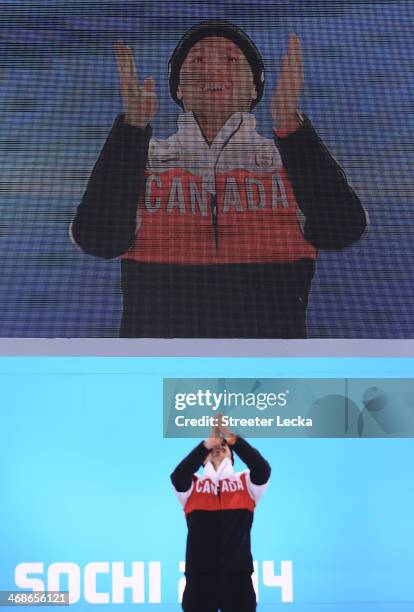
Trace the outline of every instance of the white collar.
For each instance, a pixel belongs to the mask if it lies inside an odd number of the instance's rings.
[[[220,150],[233,133],[239,132],[241,130],[250,132],[255,130],[256,124],[256,118],[251,113],[245,112],[237,112],[230,116],[209,146],[201,131],[193,112],[187,111],[179,115],[178,120],[178,133],[180,140],[182,137],[184,143],[191,143],[193,147],[196,141],[198,146],[203,146],[211,150],[216,151]]]
[[[227,478],[234,474],[233,466],[230,459],[227,456],[221,463],[217,471],[209,460],[204,467],[204,475],[209,478],[215,483],[224,478]]]

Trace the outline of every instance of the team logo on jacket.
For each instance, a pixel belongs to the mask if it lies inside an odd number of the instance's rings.
[[[231,478],[225,478],[221,479],[217,482],[213,482],[210,478],[200,478],[196,476],[193,477],[193,490],[185,505],[184,512],[188,514],[196,510],[213,511],[244,509],[254,511],[255,503],[248,490],[248,486],[246,480],[246,474],[243,473],[238,476]]]
[[[227,479],[223,479],[220,481],[220,485],[215,484],[209,479],[198,479],[196,482],[195,489],[197,493],[206,494],[211,494],[218,495],[220,491],[221,493],[228,492],[244,491],[243,483],[242,483],[241,479],[237,479],[231,480]]]
[[[157,263],[198,264],[293,262],[303,258],[316,258],[316,249],[305,240],[298,219],[298,206],[283,166],[277,172],[264,168],[248,172],[242,169],[203,175],[193,174],[182,169],[172,167],[162,172],[146,170],[143,196],[138,205],[137,229],[135,243],[123,257],[139,261]],[[264,146],[257,154],[257,161],[263,164],[272,163],[270,149]],[[174,147],[167,153],[174,154]],[[255,162],[252,155],[251,166]]]
[[[245,211],[259,211],[265,209],[289,209],[289,202],[283,180],[279,174],[263,174],[255,176],[240,172],[232,175],[224,174],[217,175],[213,182],[218,198],[218,205],[223,213],[239,213]],[[209,194],[206,181],[187,173],[179,175],[171,173],[158,174],[154,173],[147,175],[145,188],[144,205],[147,211],[151,214],[164,210],[168,214],[174,213],[185,214],[186,212],[208,216],[209,210],[208,200]],[[271,159],[265,157],[263,163],[271,163]],[[262,158],[266,154],[260,154]]]
[[[261,152],[256,154],[255,157],[255,164],[257,168],[265,169],[267,168],[271,168],[274,166],[275,162],[272,152],[268,151],[263,151]]]

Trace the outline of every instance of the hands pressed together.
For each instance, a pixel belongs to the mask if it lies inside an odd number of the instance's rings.
[[[228,427],[222,423],[223,416],[221,413],[217,413],[216,417],[217,419],[217,425],[212,427],[210,435],[204,442],[205,448],[211,449],[222,444],[223,439],[228,440],[234,438],[234,434],[230,431]]]

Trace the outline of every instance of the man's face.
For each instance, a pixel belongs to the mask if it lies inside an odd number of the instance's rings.
[[[227,444],[223,441],[217,444],[210,452],[207,457],[205,463],[209,461],[213,464],[215,469],[217,470],[223,460],[227,457],[231,460],[231,452]]]
[[[186,111],[192,111],[196,115],[211,114],[229,116],[235,112],[246,112],[250,110],[251,101],[256,98],[257,94],[250,65],[240,48],[232,41],[223,37],[213,36],[201,39],[191,48],[182,65],[180,73],[180,80],[177,95],[183,102]]]

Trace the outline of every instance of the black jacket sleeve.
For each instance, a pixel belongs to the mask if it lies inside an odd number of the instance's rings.
[[[263,485],[269,480],[271,471],[270,465],[263,457],[258,450],[253,447],[245,440],[239,436],[238,436],[235,443],[231,447],[241,460],[246,464],[250,471],[250,478],[252,483],[258,485]]]
[[[120,114],[116,119],[92,172],[86,190],[71,227],[72,237],[85,253],[108,259],[118,257],[127,251],[132,245],[135,238],[138,200],[144,189],[144,175],[152,129],[148,125],[144,130],[124,123],[124,115]]]
[[[170,477],[174,487],[179,492],[185,492],[191,487],[193,474],[198,470],[205,460],[210,451],[204,444],[204,442],[202,442],[194,448],[179,464],[172,473]]]
[[[339,249],[350,245],[361,237],[366,227],[366,215],[360,201],[347,182],[344,172],[328,151],[312,126],[310,120],[304,115],[304,121],[299,130],[281,139],[275,133],[275,139],[296,198],[299,207],[305,216],[304,236],[309,243],[320,249]]]

